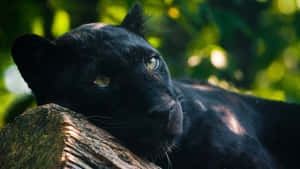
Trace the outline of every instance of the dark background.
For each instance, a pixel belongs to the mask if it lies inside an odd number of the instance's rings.
[[[266,98],[291,102],[300,103],[300,0],[146,0],[140,2],[144,7],[147,18],[147,40],[161,52],[168,64],[173,77],[188,77],[200,79],[207,79],[209,82],[237,92],[254,95]],[[130,0],[33,0],[11,0],[9,1],[1,1],[0,10],[1,25],[0,30],[0,128],[17,114],[23,112],[26,108],[35,106],[34,98],[24,84],[11,58],[10,50],[13,40],[24,33],[34,33],[50,39],[54,39],[73,28],[85,23],[96,22],[102,22],[116,24],[120,23],[130,7],[136,1]]]

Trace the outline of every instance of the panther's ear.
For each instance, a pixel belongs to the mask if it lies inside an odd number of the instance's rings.
[[[145,36],[144,27],[144,21],[143,10],[141,6],[137,1],[131,8],[123,21],[122,20],[121,26],[126,29],[139,35],[143,37]]]
[[[30,34],[21,36],[14,41],[12,49],[12,53],[13,59],[18,67],[19,70],[24,79],[28,84],[30,88],[34,90],[35,87],[41,82],[46,79],[42,76],[47,76],[45,72],[47,68],[51,64],[48,62],[54,58],[50,59],[51,54],[54,50],[55,44],[51,42],[46,39],[36,35]]]

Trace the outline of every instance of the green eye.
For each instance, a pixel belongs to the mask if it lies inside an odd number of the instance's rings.
[[[99,76],[96,78],[97,79],[93,81],[93,83],[99,85],[101,87],[107,87],[110,83],[110,78],[105,76]]]
[[[150,59],[145,63],[148,70],[154,70],[158,68],[160,63],[159,64],[159,60],[157,58],[153,57]]]

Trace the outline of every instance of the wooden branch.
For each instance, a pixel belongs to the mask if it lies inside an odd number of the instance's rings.
[[[97,168],[106,169],[110,168],[129,169],[155,169],[159,167],[136,156],[127,149],[118,143],[117,139],[112,136],[105,131],[88,122],[83,116],[70,110],[54,104],[48,104],[26,112],[15,119],[15,121],[2,129],[0,135],[0,164],[1,168],[27,169],[36,168],[42,169],[63,168],[81,168],[86,169]]]

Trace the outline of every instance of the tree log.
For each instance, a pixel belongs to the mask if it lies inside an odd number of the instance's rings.
[[[43,169],[62,168],[81,168],[85,169],[98,168],[105,169],[109,168],[128,169],[155,169],[160,167],[138,157],[120,144],[117,139],[105,131],[88,122],[84,116],[62,107],[54,104],[48,104],[26,112],[16,118],[13,122],[2,129],[0,135],[0,168],[28,169],[35,168]]]

